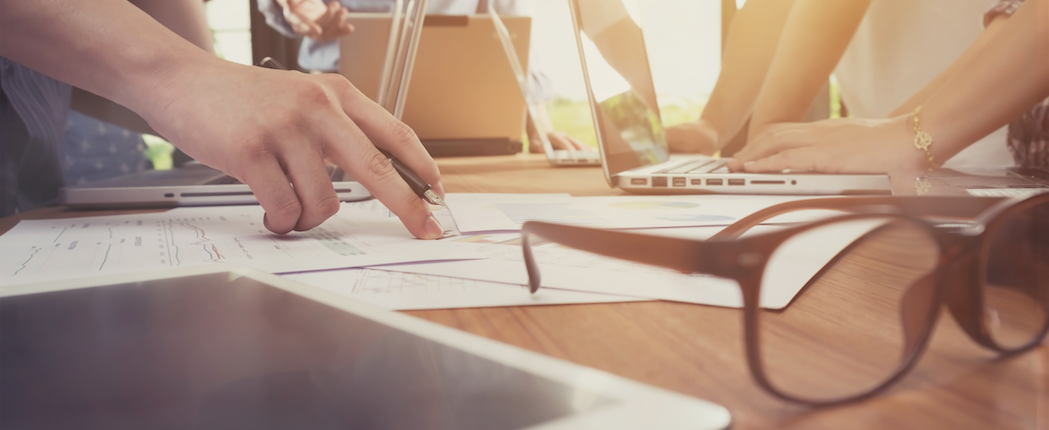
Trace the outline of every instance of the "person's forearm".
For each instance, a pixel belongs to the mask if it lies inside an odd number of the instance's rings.
[[[933,94],[923,105],[920,116],[923,129],[933,137],[934,142],[930,149],[936,161],[941,162],[1015,118],[1049,95],[1049,0],[1028,0],[985,46],[978,50],[971,59],[960,65],[958,71]]]
[[[62,0],[0,0],[0,41],[0,55],[25,65],[59,80],[90,91],[124,105],[141,114],[169,101],[164,98],[179,96],[169,89],[176,78],[188,79],[189,73],[206,73],[202,65],[218,65],[222,61],[168,30],[141,10],[124,0],[95,0],[89,7],[77,1],[72,3]],[[177,65],[171,58],[179,59]]]
[[[750,135],[754,136],[768,124],[799,121],[810,107],[818,93],[839,61],[866,12],[871,0],[796,0],[783,30],[782,37],[763,86],[750,126]]]
[[[894,117],[912,112],[918,106],[922,104],[942,85],[949,80],[952,75],[959,70],[960,65],[970,60],[981,49],[986,45],[1008,20],[1008,16],[1001,15],[986,28],[972,45],[954,62],[918,92],[889,114],[889,117]]]
[[[715,87],[701,117],[713,127],[718,136],[717,149],[723,148],[743,127],[752,112],[776,50],[786,19],[795,0],[752,0],[747,2],[734,18],[726,41],[721,70]]]
[[[214,53],[212,33],[208,26],[205,14],[204,2],[200,0],[133,0],[132,3],[137,6],[166,27],[187,40],[210,53]]]
[[[209,53],[214,53],[212,34],[207,24],[203,2],[199,0],[134,0],[134,4],[166,27]],[[123,106],[79,88],[74,88],[71,99],[71,107],[77,111],[139,133],[158,135],[142,117]]]

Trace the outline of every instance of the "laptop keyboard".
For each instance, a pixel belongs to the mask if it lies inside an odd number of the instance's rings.
[[[723,159],[711,159],[700,159],[687,161],[684,163],[672,166],[653,173],[662,174],[695,174],[710,173],[726,166],[727,160]]]
[[[333,182],[347,181],[345,173],[339,166],[327,165],[326,168],[329,176]],[[233,185],[242,184],[242,182],[231,176],[227,175],[220,177],[206,183],[206,185]]]

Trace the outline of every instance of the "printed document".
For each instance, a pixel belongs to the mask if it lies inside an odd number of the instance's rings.
[[[464,234],[494,232],[517,231],[525,221],[540,221],[598,228],[625,229],[714,226],[726,226],[756,211],[784,202],[815,197],[776,196],[697,195],[572,197],[566,194],[453,194],[446,198],[459,231]],[[771,219],[768,223],[792,223],[809,221],[838,213],[833,211],[805,211]]]
[[[553,288],[730,307],[743,307],[742,295],[736,281],[702,274],[684,274],[668,269],[600,256],[551,243],[533,243],[533,251],[540,269],[542,288]],[[849,223],[813,231],[783,245],[768,262],[760,303],[763,308],[778,309],[786,307],[798,292],[835,256],[855,240],[879,225],[879,220]],[[519,234],[489,234],[466,236],[444,240],[473,245],[476,251],[488,259],[482,260],[446,262],[430,264],[409,264],[386,266],[384,270],[467,278],[492,282],[527,284],[528,278],[523,259]],[[720,227],[645,230],[638,233],[705,239],[720,231]],[[774,226],[757,226],[750,234],[758,234],[782,228]]]
[[[452,277],[389,271],[378,268],[365,268],[295,273],[282,275],[291,279],[380,307],[393,310],[407,310],[561,304],[622,302],[648,300],[643,298],[548,288],[544,288],[535,294],[531,294],[526,286]]]
[[[479,258],[475,252],[455,242],[424,241],[413,238],[397,218],[373,216],[347,216],[343,210],[314,229],[282,235],[271,234],[263,225],[263,211],[259,205],[219,207],[179,208],[159,213],[44,220],[23,220],[0,238],[0,285],[97,274],[216,263],[237,263],[276,273],[369,266],[396,263]]]

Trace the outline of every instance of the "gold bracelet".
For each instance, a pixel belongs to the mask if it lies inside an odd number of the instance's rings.
[[[921,130],[919,114],[922,106],[918,106],[914,111],[913,116],[913,128],[916,134],[915,136],[914,143],[915,148],[924,152],[927,158],[928,168],[930,171],[940,166],[934,161],[934,157],[928,148],[933,144],[933,139],[931,135]]]

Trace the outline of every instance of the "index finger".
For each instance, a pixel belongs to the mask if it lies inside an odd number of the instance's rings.
[[[346,113],[375,146],[386,149],[410,168],[431,186],[437,188],[440,183],[440,172],[435,162],[422,145],[414,131],[408,126],[394,117],[379,105],[364,96],[351,85],[339,85],[352,93],[340,98],[343,109]],[[347,83],[341,75],[334,75]]]
[[[389,159],[378,150],[358,127],[352,119],[344,115],[325,115],[318,118],[320,125],[318,129],[325,144],[325,155],[334,159],[399,218],[405,226],[414,236],[426,239],[440,238],[444,231],[441,225],[433,216],[427,203],[411,189],[406,181],[397,173]]]
[[[768,157],[780,152],[811,145],[811,134],[793,124],[779,124],[770,127],[750,141],[745,147],[734,155],[728,166],[733,171],[744,170],[751,171],[744,165],[748,162]]]

